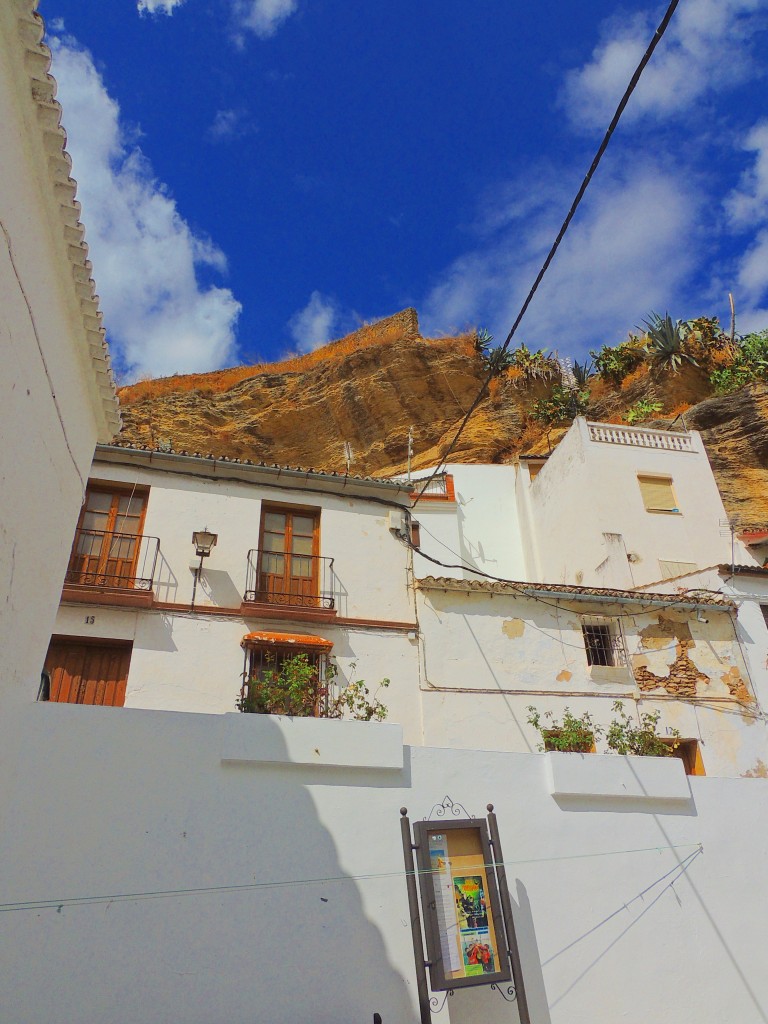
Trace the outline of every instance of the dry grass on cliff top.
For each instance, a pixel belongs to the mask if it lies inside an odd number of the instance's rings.
[[[476,334],[473,330],[456,336],[427,339],[418,334],[418,325],[405,328],[399,314],[377,323],[365,325],[349,335],[304,354],[291,355],[277,362],[238,366],[206,373],[178,375],[162,378],[147,378],[118,389],[119,401],[125,406],[168,395],[196,391],[205,394],[223,393],[246,379],[269,374],[305,373],[321,365],[326,366],[340,362],[353,353],[371,347],[392,347],[407,341],[416,341],[437,348],[443,348],[468,355],[474,355]]]

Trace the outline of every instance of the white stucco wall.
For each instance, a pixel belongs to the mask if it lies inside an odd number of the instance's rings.
[[[731,537],[724,525],[727,517],[699,433],[690,432],[693,451],[677,451],[590,440],[587,422],[579,417],[530,485],[530,522],[525,525],[527,541],[535,546],[537,560],[543,579],[549,582],[581,582],[587,586],[638,586],[663,578],[658,560],[688,562],[702,568],[731,559]],[[639,473],[671,477],[681,514],[646,512],[637,479]],[[620,535],[621,541],[607,542],[603,534]]]
[[[217,544],[204,563],[201,581],[195,595],[196,606],[238,608],[245,592],[248,551],[258,548],[262,501],[320,509],[320,556],[334,559],[332,586],[338,614],[343,617],[409,622],[413,619],[412,602],[407,587],[408,548],[390,531],[387,506],[366,501],[364,497],[348,497],[341,493],[315,493],[296,484],[294,488],[275,486],[274,479],[247,481],[203,477],[200,466],[189,461],[180,472],[142,468],[139,452],[131,466],[95,458],[90,475],[92,479],[150,488],[143,534],[160,538],[160,551],[155,592],[157,601],[188,605],[191,601],[195,567],[199,565],[192,542],[192,532],[207,528],[218,535]],[[226,476],[226,465],[220,464],[218,474]],[[130,457],[124,449],[119,456],[124,460]],[[377,495],[386,500],[388,493]]]
[[[661,712],[660,732],[677,728],[683,737],[698,740],[707,775],[737,776],[760,769],[758,762],[765,761],[766,729],[761,706],[739,642],[742,638],[729,613],[707,609],[700,622],[695,613],[660,607],[651,610],[596,602],[589,604],[544,603],[503,593],[461,593],[431,589],[419,591],[419,611],[424,740],[425,745],[521,751],[535,751],[542,738],[527,722],[529,704],[560,719],[566,706],[578,715],[588,711],[600,726],[607,727],[615,716],[611,704],[621,698],[629,715],[657,709]],[[679,652],[678,639],[659,630],[660,617],[666,624],[676,623],[693,644],[686,654],[707,679],[698,683],[696,698],[677,699],[662,687],[641,691],[634,673],[641,665],[664,680]],[[581,627],[581,615],[618,616],[628,658],[626,667],[588,666]],[[734,695],[729,685],[738,677],[745,687]],[[745,699],[748,690],[758,701]]]
[[[344,739],[348,767],[305,764],[303,754],[289,754],[281,722],[253,716],[253,761],[241,736],[237,763],[225,738],[227,718],[63,705],[36,705],[17,722],[28,736],[13,789],[0,789],[0,813],[15,826],[6,831],[2,866],[3,928],[0,932],[0,1002],[4,1024],[136,1024],[212,1024],[369,1022],[380,1012],[384,1024],[416,1022],[414,974],[399,825],[399,807],[407,806],[413,821],[429,815],[446,794],[478,816],[491,801],[498,815],[533,1019],[537,1024],[584,1024],[670,1020],[760,1024],[768,1011],[761,903],[765,857],[761,823],[768,818],[768,782],[693,777],[681,790],[678,763],[662,763],[662,776],[631,767],[647,796],[621,795],[610,780],[624,777],[618,759],[571,756],[565,793],[547,755],[403,748],[402,768],[394,767],[391,741],[369,742],[377,725],[358,726],[358,739]],[[488,990],[456,993],[438,1018],[458,1024],[499,1024],[517,1019],[515,1009]],[[305,749],[325,750],[330,723],[309,723],[315,736]],[[268,732],[271,762],[258,761]],[[135,896],[195,889],[195,893],[140,898]],[[733,845],[748,828],[752,842]],[[69,899],[102,897],[74,905]]]
[[[0,313],[0,345],[4,362],[0,379],[0,597],[0,698],[4,702],[34,700],[64,574],[71,540],[95,443],[108,437],[103,398],[98,386],[59,206],[49,168],[55,153],[47,150],[37,103],[33,98],[26,49],[19,35],[20,4],[0,5]]]
[[[454,477],[456,503],[425,500],[417,502],[412,515],[422,526],[422,549],[430,555],[445,563],[466,565],[490,574],[509,579],[525,579],[526,568],[523,542],[515,497],[515,471],[513,466],[448,464],[445,471]],[[417,576],[433,575],[460,578],[477,578],[476,574],[466,570],[442,568],[415,554],[414,567]],[[418,478],[426,479],[430,473],[420,471]],[[414,479],[414,490],[418,491],[418,479]]]
[[[418,645],[414,636],[403,630],[341,627],[301,623],[289,629],[278,621],[114,608],[81,604],[61,606],[54,629],[57,635],[132,641],[132,648],[125,707],[213,714],[233,712],[242,682],[244,656],[240,643],[245,633],[257,630],[306,633],[332,640],[333,647],[330,653],[338,671],[338,687],[362,679],[388,709],[387,721],[403,725],[408,743],[422,743],[421,707],[418,685]],[[389,687],[378,689],[383,679],[390,679]]]

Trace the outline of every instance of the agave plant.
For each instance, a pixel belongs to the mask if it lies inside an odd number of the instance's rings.
[[[485,328],[478,328],[476,332],[474,344],[475,350],[484,358],[488,358],[493,337]]]
[[[483,356],[485,365],[489,371],[492,371],[495,376],[499,376],[505,371],[514,365],[513,355],[502,347],[497,347],[487,351]]]
[[[594,371],[594,362],[585,360],[583,364],[574,360],[572,368],[573,375],[579,388],[583,388],[587,386],[590,378]]]
[[[686,350],[685,343],[691,328],[687,322],[679,321],[673,322],[668,313],[662,318],[657,312],[651,312],[649,318],[643,321],[646,329],[647,343],[647,349],[652,362],[676,372],[684,360],[696,366],[699,365],[690,353]]]

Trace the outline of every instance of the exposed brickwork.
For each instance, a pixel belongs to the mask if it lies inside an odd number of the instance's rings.
[[[634,674],[641,691],[648,691],[658,688],[662,688],[672,695],[682,697],[696,697],[698,683],[706,684],[710,681],[709,677],[698,669],[688,656],[687,651],[694,646],[694,640],[678,640],[676,660],[670,666],[668,676],[659,676],[652,672],[645,665],[635,665]]]

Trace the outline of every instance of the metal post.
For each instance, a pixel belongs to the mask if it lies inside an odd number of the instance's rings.
[[[526,995],[521,961],[515,931],[510,897],[496,817],[493,804],[487,804],[488,823],[501,904],[507,936],[508,950],[511,963],[518,1009],[521,1024],[531,1024],[531,1020]]]
[[[419,1007],[421,1024],[432,1024],[429,992],[427,982],[424,951],[415,870],[415,866],[410,822],[407,816],[407,808],[400,808],[402,841],[411,924],[411,931],[414,953]]]

